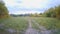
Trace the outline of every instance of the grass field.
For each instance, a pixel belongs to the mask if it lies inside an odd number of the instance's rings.
[[[7,19],[0,19],[0,32],[5,32],[5,29],[13,29],[17,31],[22,31],[23,32],[27,29],[28,25],[28,19],[27,21],[28,17],[11,17]],[[40,25],[45,26],[43,27],[47,27],[45,28],[49,30],[56,29],[58,30],[58,32],[54,34],[60,34],[60,20],[59,20],[55,18],[42,17],[31,17],[32,21],[33,20]],[[35,26],[37,25],[32,22],[32,27],[36,29],[39,29],[38,26]],[[21,34],[21,33],[20,32],[20,34]]]
[[[33,17],[31,18],[37,22],[35,23],[37,23],[45,27],[49,30],[56,29],[58,30],[57,34],[60,34],[60,20],[56,19],[57,18],[53,18],[43,17]],[[55,32],[55,34],[56,34],[56,33]]]
[[[1,30],[0,31],[4,31],[6,29],[12,29],[21,31],[25,31],[28,26],[27,27],[28,23],[28,22],[25,17],[10,17],[12,18],[4,19],[0,19],[0,24],[2,24],[2,27],[0,28]]]
[[[46,27],[47,29],[51,29],[55,28],[60,29],[60,20],[56,19],[57,18],[52,18],[40,17],[32,17],[35,21],[41,25]]]

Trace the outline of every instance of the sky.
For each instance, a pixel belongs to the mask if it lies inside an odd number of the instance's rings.
[[[5,2],[5,6],[8,8],[9,12],[9,14],[22,14],[33,13],[33,14],[36,13],[42,13],[46,10],[50,8],[55,6],[60,5],[60,0],[2,0]]]

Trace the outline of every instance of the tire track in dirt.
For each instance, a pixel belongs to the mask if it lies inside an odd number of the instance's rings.
[[[39,27],[41,34],[51,34],[51,30],[48,30],[44,27],[40,25],[34,20],[32,18],[32,22]]]
[[[38,31],[32,28],[32,22],[30,18],[28,21],[29,25],[27,30],[26,30],[25,34],[39,34]]]

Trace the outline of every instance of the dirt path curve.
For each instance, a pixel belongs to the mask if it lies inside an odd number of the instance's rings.
[[[28,21],[29,25],[27,30],[26,30],[25,34],[39,34],[38,31],[32,28],[32,23],[30,19]]]
[[[51,34],[51,30],[48,30],[44,27],[40,25],[34,20],[32,18],[32,22],[39,27],[41,34]]]

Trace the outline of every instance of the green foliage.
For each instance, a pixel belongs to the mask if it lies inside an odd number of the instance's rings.
[[[60,5],[56,7],[55,6],[56,17],[60,19]]]
[[[42,15],[42,13],[38,14],[41,15]]]
[[[52,8],[50,8],[44,12],[44,15],[47,17],[56,17],[60,19],[60,4],[59,6]]]
[[[0,1],[0,18],[3,18],[8,17],[8,11],[3,1]]]
[[[56,14],[54,8],[49,8],[51,9],[46,10],[44,13],[46,17],[56,17]]]

